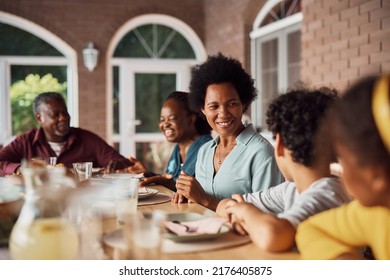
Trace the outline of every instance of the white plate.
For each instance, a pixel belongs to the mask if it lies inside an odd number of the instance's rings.
[[[112,187],[112,186],[101,184],[103,185],[99,185],[96,181],[96,185],[94,187],[94,191],[91,195],[90,201],[94,201],[94,206],[104,209],[104,213],[111,209],[116,207],[115,206],[115,191]],[[141,200],[148,198],[157,194],[159,191],[154,189],[146,188],[147,192],[142,191],[138,193],[138,199]],[[144,187],[139,188],[142,190]]]
[[[7,203],[19,200],[20,198],[21,200],[23,196],[22,189],[20,186],[9,184],[11,183],[5,183],[0,186],[0,204],[5,203]]]
[[[223,224],[219,232],[214,234],[209,234],[187,235],[181,236],[171,233],[165,233],[164,237],[178,243],[185,242],[191,242],[212,239],[216,238],[229,232],[229,227]],[[202,215],[197,213],[177,213],[173,214],[168,214],[167,220],[169,221],[173,221],[186,222],[200,220],[206,218]]]
[[[127,249],[127,245],[123,235],[123,231],[122,229],[118,229],[108,233],[103,236],[103,242],[107,245],[113,248],[119,248],[125,250]]]
[[[141,179],[145,176],[144,175],[143,173],[138,174],[126,173],[109,173],[111,174],[106,174],[102,175],[102,178],[111,179],[128,178],[136,178]]]
[[[142,191],[140,192],[139,190],[138,195],[138,199],[141,200],[147,198],[148,198],[157,194],[158,192],[158,190],[147,188],[140,188],[141,190],[144,189],[147,191]]]
[[[96,174],[101,172],[106,168],[102,167],[95,167],[93,168],[92,169],[92,174]]]

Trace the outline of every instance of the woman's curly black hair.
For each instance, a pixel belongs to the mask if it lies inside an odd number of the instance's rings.
[[[236,59],[229,57],[227,57],[220,53],[213,56],[208,56],[208,59],[203,64],[197,65],[192,69],[192,77],[189,88],[190,92],[190,105],[194,110],[199,111],[204,107],[206,92],[209,85],[215,84],[219,84],[227,82],[232,84],[237,91],[240,99],[244,106],[244,113],[249,107],[249,106],[257,96],[257,91],[254,85],[254,81],[248,73],[243,68],[240,62]]]
[[[206,135],[210,134],[212,129],[208,123],[198,112],[195,112],[189,108],[189,101],[188,99],[189,95],[187,92],[175,91],[174,91],[167,96],[166,101],[171,99],[174,100],[180,104],[182,109],[183,109],[189,114],[194,114],[196,117],[195,123],[194,125],[197,132],[201,135]]]
[[[274,137],[279,133],[284,146],[291,151],[293,160],[309,167],[316,162],[317,158],[321,156],[317,151],[316,147],[317,143],[317,133],[325,118],[326,113],[337,96],[337,91],[324,87],[316,90],[312,90],[305,88],[289,90],[287,93],[281,95],[272,101],[268,108],[266,122],[270,131],[273,133]],[[330,143],[326,146],[330,147]]]

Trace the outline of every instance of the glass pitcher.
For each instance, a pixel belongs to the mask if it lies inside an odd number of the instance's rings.
[[[10,257],[13,259],[75,259],[78,251],[78,236],[76,230],[72,224],[64,217],[63,213],[66,206],[66,198],[75,186],[74,181],[64,175],[64,172],[59,169],[50,168],[35,165],[31,163],[24,163],[22,167],[22,172],[25,185],[25,202],[11,233],[9,247]]]

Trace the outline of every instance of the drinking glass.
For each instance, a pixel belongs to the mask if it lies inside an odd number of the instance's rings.
[[[118,224],[122,225],[129,221],[132,217],[137,211],[138,198],[139,178],[121,178],[119,179],[114,179],[112,183],[113,183],[115,192],[115,203],[116,215]]]
[[[140,212],[133,216],[132,223],[124,227],[124,231],[125,239],[128,245],[131,259],[148,260],[152,260],[161,259],[161,251],[163,236],[163,225],[167,218],[167,213],[159,209],[152,212]]]
[[[47,165],[54,166],[57,164],[57,157],[51,157],[47,158]]]
[[[76,163],[73,163],[73,167],[76,178],[79,183],[83,183],[88,182],[91,180],[92,175],[92,171],[93,163],[91,162],[80,162]]]

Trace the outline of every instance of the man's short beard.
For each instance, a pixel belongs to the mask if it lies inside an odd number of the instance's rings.
[[[55,135],[63,137],[63,136],[67,136],[69,134],[70,130],[68,130],[65,132],[60,132],[56,130],[55,133]]]

